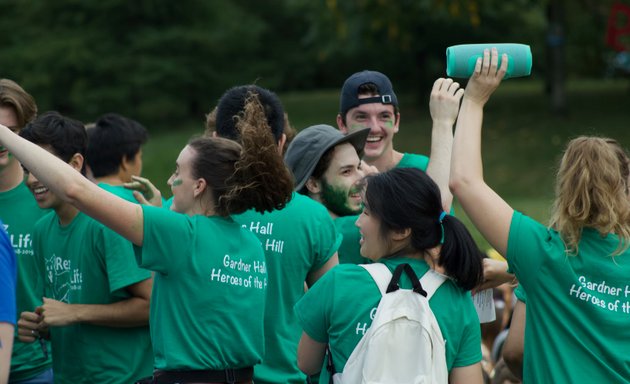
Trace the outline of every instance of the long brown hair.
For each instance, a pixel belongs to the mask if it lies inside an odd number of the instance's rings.
[[[567,254],[577,254],[583,227],[593,228],[603,235],[614,233],[619,237],[619,246],[612,255],[618,255],[628,248],[630,239],[630,202],[628,194],[629,158],[622,147],[614,139],[582,136],[569,141],[559,167],[556,180],[556,197],[553,207],[550,226],[559,232],[566,246]]]
[[[292,178],[279,153],[277,145],[265,118],[264,110],[256,95],[252,93],[247,99],[243,112],[237,118],[237,127],[240,134],[241,144],[229,139],[203,137],[192,140],[189,144],[197,153],[193,164],[193,178],[204,178],[212,191],[216,213],[222,216],[241,213],[251,209],[261,212],[283,208],[291,197],[293,186]]]

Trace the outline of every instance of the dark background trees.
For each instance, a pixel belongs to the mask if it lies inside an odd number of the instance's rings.
[[[338,88],[350,73],[367,68],[380,70],[388,74],[401,91],[426,92],[432,79],[445,73],[445,48],[454,44],[485,42],[518,42],[531,45],[534,57],[534,75],[548,78],[548,84],[573,77],[601,77],[605,74],[606,59],[611,51],[604,43],[608,13],[614,1],[520,0],[505,1],[487,0],[357,0],[353,1],[331,0],[214,0],[210,1],[108,0],[21,1],[2,0],[0,6],[3,21],[0,27],[0,76],[14,79],[36,96],[41,110],[55,109],[88,122],[106,111],[115,111],[134,117],[152,127],[171,127],[183,124],[206,113],[225,89],[234,85],[254,82],[278,91]],[[550,34],[557,22],[562,28],[561,39],[553,40]],[[560,66],[546,65],[558,53],[563,61]],[[549,41],[555,41],[561,50],[549,49]]]

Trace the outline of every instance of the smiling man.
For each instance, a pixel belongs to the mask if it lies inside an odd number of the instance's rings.
[[[345,81],[341,91],[340,104],[340,111],[337,117],[337,124],[342,133],[354,132],[366,128],[370,128],[365,147],[364,161],[375,167],[381,172],[397,167],[409,167],[418,168],[426,171],[429,161],[428,157],[421,155],[397,152],[393,146],[393,137],[399,131],[400,116],[396,94],[388,77],[379,72],[366,70],[352,75]]]
[[[326,207],[330,215],[334,219],[337,229],[343,236],[343,240],[338,252],[340,263],[365,263],[369,261],[360,255],[358,244],[360,235],[354,223],[362,209],[361,192],[360,182],[365,175],[365,166],[361,161],[364,146],[371,129],[367,128],[345,135],[330,125],[316,125],[307,128],[302,131],[293,139],[285,155],[285,162],[294,175],[296,191],[321,203]]]
[[[151,374],[153,366],[148,323],[150,298],[152,286],[151,273],[137,266],[131,243],[85,214],[50,190],[32,174],[27,172],[26,182],[40,208],[51,210],[36,223],[33,233],[33,253],[40,272],[40,284],[44,289],[43,303],[22,312],[18,324],[20,339],[28,344],[40,337],[49,337],[52,345],[54,380],[56,384],[103,383],[128,383]],[[20,135],[52,153],[81,173],[84,169],[84,155],[87,144],[87,137],[83,124],[54,112],[46,112],[21,130]]]

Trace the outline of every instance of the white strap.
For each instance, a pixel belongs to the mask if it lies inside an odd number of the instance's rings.
[[[358,265],[368,271],[373,279],[377,285],[380,291],[383,296],[386,294],[387,288],[392,278],[392,273],[387,267],[387,266],[381,263],[373,263],[371,264],[362,264]]]
[[[433,295],[441,285],[445,282],[447,278],[446,276],[436,272],[430,268],[420,279],[421,286],[426,291],[427,295],[427,300],[430,300]]]

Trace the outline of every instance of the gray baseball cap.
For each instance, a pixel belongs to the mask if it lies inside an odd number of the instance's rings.
[[[350,143],[357,151],[359,158],[363,156],[364,147],[370,128],[367,128],[345,135],[335,128],[329,125],[322,124],[308,127],[300,132],[294,138],[289,146],[285,155],[285,163],[293,174],[295,179],[295,191],[301,190],[314,171],[322,156],[331,148],[343,143]]]

